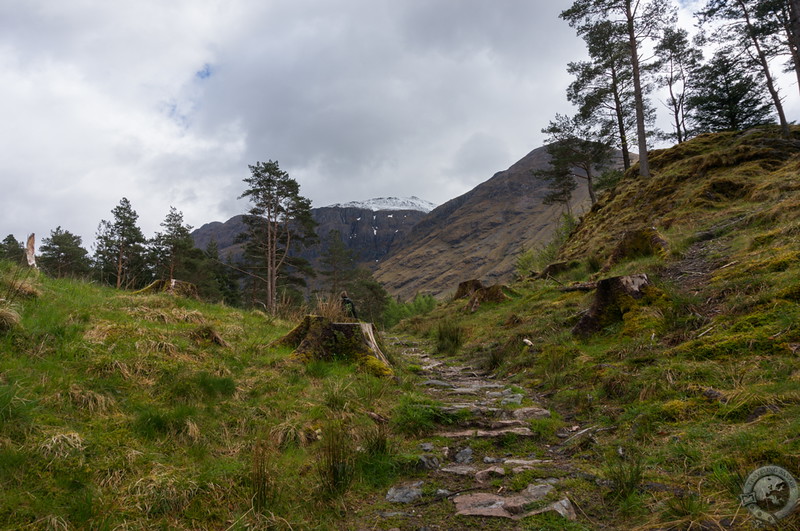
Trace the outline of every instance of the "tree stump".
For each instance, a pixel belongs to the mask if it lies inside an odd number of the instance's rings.
[[[361,368],[377,376],[392,376],[393,372],[389,361],[380,348],[375,336],[375,326],[371,323],[336,323],[325,317],[307,314],[303,322],[285,336],[273,342],[270,346],[286,346],[294,348],[292,358],[305,362],[316,360],[324,360],[329,361],[340,360],[356,362]]]
[[[647,256],[657,256],[666,257],[669,252],[669,247],[668,243],[658,231],[652,227],[628,231],[624,234],[601,271],[608,271],[615,265],[625,259]]]
[[[504,293],[505,286],[498,284],[488,287],[483,287],[473,292],[466,309],[470,312],[474,312],[484,303],[502,303],[510,298]]]
[[[475,279],[460,282],[453,298],[454,300],[463,299],[469,299],[475,292],[484,288],[482,281]]]
[[[615,322],[622,320],[625,313],[633,309],[636,305],[636,301],[643,299],[647,294],[647,289],[651,284],[646,274],[639,274],[635,275],[614,277],[601,280],[597,282],[595,298],[591,306],[572,330],[573,336],[586,337]]]
[[[160,279],[153,282],[147,286],[137,291],[134,291],[133,294],[157,293],[168,293],[173,295],[196,299],[199,298],[196,286],[191,283],[175,279],[169,280]]]

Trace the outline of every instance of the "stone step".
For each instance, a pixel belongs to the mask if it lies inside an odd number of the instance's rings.
[[[470,429],[451,432],[444,432],[435,434],[438,436],[448,438],[495,438],[507,435],[512,434],[522,437],[532,437],[535,435],[529,428],[517,427],[511,427],[494,430]]]

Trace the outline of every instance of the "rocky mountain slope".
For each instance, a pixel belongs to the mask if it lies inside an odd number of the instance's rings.
[[[400,247],[378,265],[376,277],[390,293],[408,299],[421,292],[439,295],[454,290],[460,281],[477,278],[489,283],[509,281],[512,275],[515,258],[524,246],[534,246],[548,241],[554,230],[562,209],[559,205],[544,205],[542,201],[549,188],[546,183],[531,175],[531,171],[546,167],[550,161],[545,146],[534,150],[506,170],[497,173],[490,179],[463,195],[451,200],[435,209],[413,228]],[[573,196],[572,211],[579,213],[588,208],[588,195],[585,186],[579,185]]]
[[[413,197],[408,199],[400,198],[382,198],[312,209],[312,217],[318,224],[316,230],[321,243],[303,251],[302,256],[315,265],[327,248],[326,240],[330,231],[335,230],[339,232],[343,242],[352,250],[358,263],[372,266],[386,256],[408,233],[413,226],[419,222],[434,205],[418,198]],[[197,247],[204,250],[212,239],[216,241],[220,251],[220,256],[224,258],[230,253],[235,257],[241,253],[241,246],[235,243],[235,237],[246,230],[242,216],[238,215],[224,222],[214,222],[208,223],[193,231],[192,236]]]

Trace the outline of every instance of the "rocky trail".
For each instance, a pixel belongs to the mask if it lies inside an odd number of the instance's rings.
[[[541,407],[530,393],[467,365],[454,364],[453,359],[429,354],[423,344],[392,338],[393,349],[400,352],[406,363],[420,366],[418,391],[444,404],[441,411],[457,421],[434,434],[421,439],[418,445],[419,457],[417,476],[389,488],[384,500],[373,508],[371,525],[360,529],[431,530],[484,529],[525,529],[522,519],[533,515],[549,513],[549,518],[563,519],[564,524],[577,519],[578,510],[565,484],[571,478],[588,475],[579,472],[568,456],[593,434],[595,428],[567,427],[559,431],[560,445],[548,445],[541,442],[541,435],[532,428],[537,421],[547,422],[551,415],[550,411]]]

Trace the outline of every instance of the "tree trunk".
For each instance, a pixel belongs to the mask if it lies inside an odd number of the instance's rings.
[[[624,115],[621,98],[619,90],[616,68],[612,63],[611,69],[612,77],[612,91],[614,99],[617,122],[620,138],[620,145],[622,153],[624,170],[630,169],[631,163],[629,149],[625,127],[624,119]]]
[[[645,121],[643,90],[641,85],[638,52],[634,23],[634,18],[631,4],[632,0],[626,0],[625,6],[626,10],[627,23],[634,88],[639,154],[639,172],[642,177],[649,178],[650,174]]]
[[[747,28],[747,32],[756,51],[757,59],[760,65],[766,81],[767,87],[779,117],[779,120],[783,136],[787,138],[791,137],[788,123],[786,119],[781,99],[777,89],[774,84],[773,78],[770,71],[768,60],[765,53],[762,48],[753,28],[747,7],[742,0],[736,0],[741,8],[744,16]]]
[[[794,68],[798,81],[798,90],[800,90],[800,0],[789,0],[789,12],[788,35],[789,44],[794,64]]]

